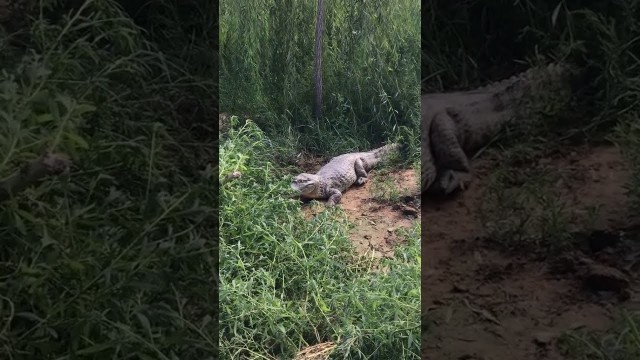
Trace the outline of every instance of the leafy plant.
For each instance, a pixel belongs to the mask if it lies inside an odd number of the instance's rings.
[[[69,154],[73,164],[69,174],[48,179],[0,204],[0,269],[0,316],[3,320],[1,359],[63,358],[107,359],[125,357],[161,359],[212,359],[217,349],[215,299],[213,295],[216,241],[215,230],[216,179],[213,175],[211,119],[214,83],[212,68],[186,66],[192,53],[188,44],[171,43],[165,33],[139,27],[117,2],[90,0],[70,3],[47,2],[16,32],[0,32],[0,128],[0,178],[4,179],[47,150]],[[157,5],[171,13],[173,4],[162,2]],[[184,37],[205,35],[192,32]]]

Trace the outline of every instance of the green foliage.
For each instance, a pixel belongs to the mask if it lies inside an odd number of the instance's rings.
[[[629,204],[634,213],[640,213],[640,119],[637,113],[633,113],[622,119],[610,138],[618,144],[627,163],[631,174],[631,179],[627,185],[629,200]]]
[[[459,3],[438,0],[428,2],[424,10],[423,33],[430,35],[423,38],[424,51],[422,60],[423,72],[429,79],[427,84],[431,88],[440,86],[449,87],[456,85],[461,87],[504,76],[504,72],[510,73],[527,66],[521,61],[532,60],[540,57],[569,58],[581,65],[592,65],[599,71],[594,77],[602,76],[602,80],[622,80],[616,72],[603,73],[613,65],[619,70],[628,74],[633,73],[634,55],[638,45],[634,40],[638,35],[638,3],[633,0],[619,0],[608,2],[589,0],[550,1],[546,0],[506,1],[482,1]]]
[[[312,117],[314,48],[316,1],[270,1],[245,2],[225,1],[221,3],[220,30],[220,49],[221,109],[235,114],[247,113],[276,141],[276,134],[289,133],[300,134],[298,146],[320,153],[342,152],[374,146],[397,134],[399,128],[405,127],[419,132],[419,67],[420,31],[419,2],[406,0],[389,2],[380,0],[355,2],[343,0],[325,2],[325,28],[322,63],[323,79],[323,119],[317,121]]]
[[[293,199],[289,187],[290,178],[281,176],[281,171],[269,160],[280,150],[258,128],[255,123],[249,121],[241,126],[234,124],[220,150],[220,181],[234,171],[242,172],[242,177],[225,182],[220,191],[220,327],[221,359],[251,359],[292,358],[296,352],[306,346],[328,341],[337,342],[335,356],[347,359],[418,359],[420,332],[420,236],[419,225],[403,234],[410,244],[397,249],[395,260],[385,261],[385,273],[372,273],[357,265],[347,234],[350,225],[340,207],[327,209],[311,220],[305,220],[298,201]]]
[[[607,332],[598,332],[576,331],[568,332],[561,337],[558,346],[569,360],[631,360],[640,358],[640,318],[640,314],[636,312],[627,312],[625,311],[614,328]]]
[[[489,237],[492,241],[509,250],[544,255],[548,255],[567,249],[572,243],[569,222],[570,218],[565,203],[560,200],[559,193],[551,186],[559,180],[559,174],[551,168],[543,166],[533,166],[520,169],[507,162],[505,166],[495,169],[490,177],[488,190],[484,197],[480,214]]]
[[[373,199],[375,199],[379,201],[395,203],[401,201],[401,198],[412,195],[410,189],[399,187],[392,175],[388,173],[378,173],[376,177],[371,180],[370,189],[370,193]],[[419,173],[416,173],[416,177],[419,177]]]
[[[0,33],[0,135],[0,178],[4,179],[25,162],[37,158],[44,150],[69,153],[74,165],[69,175],[50,179],[0,205],[0,295],[0,316],[2,323],[0,359],[108,359],[130,357],[145,359],[212,359],[218,345],[213,293],[215,260],[214,191],[216,180],[210,165],[212,152],[213,72],[211,67],[184,65],[192,62],[192,47],[163,52],[178,45],[168,42],[172,37],[149,28],[143,31],[115,1],[87,1],[63,9],[53,2],[17,33]],[[158,3],[167,13],[172,11],[169,3]],[[188,36],[206,36],[195,32]]]

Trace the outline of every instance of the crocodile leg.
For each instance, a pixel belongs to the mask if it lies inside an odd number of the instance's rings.
[[[433,152],[433,156],[436,160],[436,165],[438,170],[436,179],[428,190],[431,193],[437,193],[446,195],[459,188],[464,188],[465,184],[470,178],[470,168],[468,159],[458,140],[456,124],[448,114],[442,112],[435,115],[432,121],[430,132],[431,147]]]
[[[423,120],[421,126],[421,190],[423,193],[428,190],[436,179],[437,171],[431,148],[430,133],[431,118],[425,117],[424,112],[424,103],[423,105]]]
[[[471,180],[471,176],[469,172],[465,172],[448,169],[444,169],[439,173],[437,178],[434,182],[432,186],[429,190],[430,193],[435,193],[443,195],[448,195],[458,189],[464,190],[467,185]]]
[[[327,195],[329,195],[329,197],[327,203],[328,206],[332,206],[337,204],[341,202],[342,194],[338,189],[332,188],[327,191]]]
[[[361,185],[365,184],[368,180],[368,175],[365,169],[362,159],[357,159],[354,164],[355,170],[357,177],[356,184]]]

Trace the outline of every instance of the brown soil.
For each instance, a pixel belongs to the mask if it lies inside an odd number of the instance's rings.
[[[597,218],[585,239],[589,239],[591,245],[568,252],[564,263],[557,259],[540,260],[528,255],[511,255],[484,240],[485,230],[479,218],[479,205],[495,160],[482,160],[475,163],[474,180],[469,188],[455,198],[445,201],[423,200],[422,251],[423,341],[421,358],[433,360],[466,359],[498,360],[503,359],[564,359],[556,345],[559,336],[565,331],[579,328],[602,330],[609,329],[620,308],[638,308],[640,303],[632,270],[640,250],[621,239],[616,231],[633,225],[626,204],[625,185],[629,176],[617,150],[611,147],[575,149],[570,153],[543,160],[561,171],[563,180],[557,184],[575,219],[589,206],[600,206]],[[599,242],[605,246],[595,246]]]
[[[350,222],[354,225],[349,234],[356,251],[357,255],[369,257],[376,259],[393,257],[394,248],[405,240],[396,233],[399,228],[410,228],[415,221],[420,221],[420,206],[415,194],[418,194],[417,177],[415,170],[406,169],[389,173],[380,171],[372,170],[369,177],[369,182],[361,186],[354,186],[345,192],[339,205],[345,212]],[[382,176],[392,176],[396,188],[402,193],[411,195],[406,196],[395,203],[375,200],[371,192],[372,184]],[[301,155],[296,164],[309,172],[314,173],[328,160],[307,155]],[[318,206],[304,206],[303,210],[308,217],[313,217],[326,208],[323,203]]]

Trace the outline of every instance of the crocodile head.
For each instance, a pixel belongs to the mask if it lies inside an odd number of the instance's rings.
[[[302,173],[293,178],[291,184],[291,188],[297,191],[302,195],[306,197],[314,198],[320,196],[320,180],[319,176],[312,174]]]

